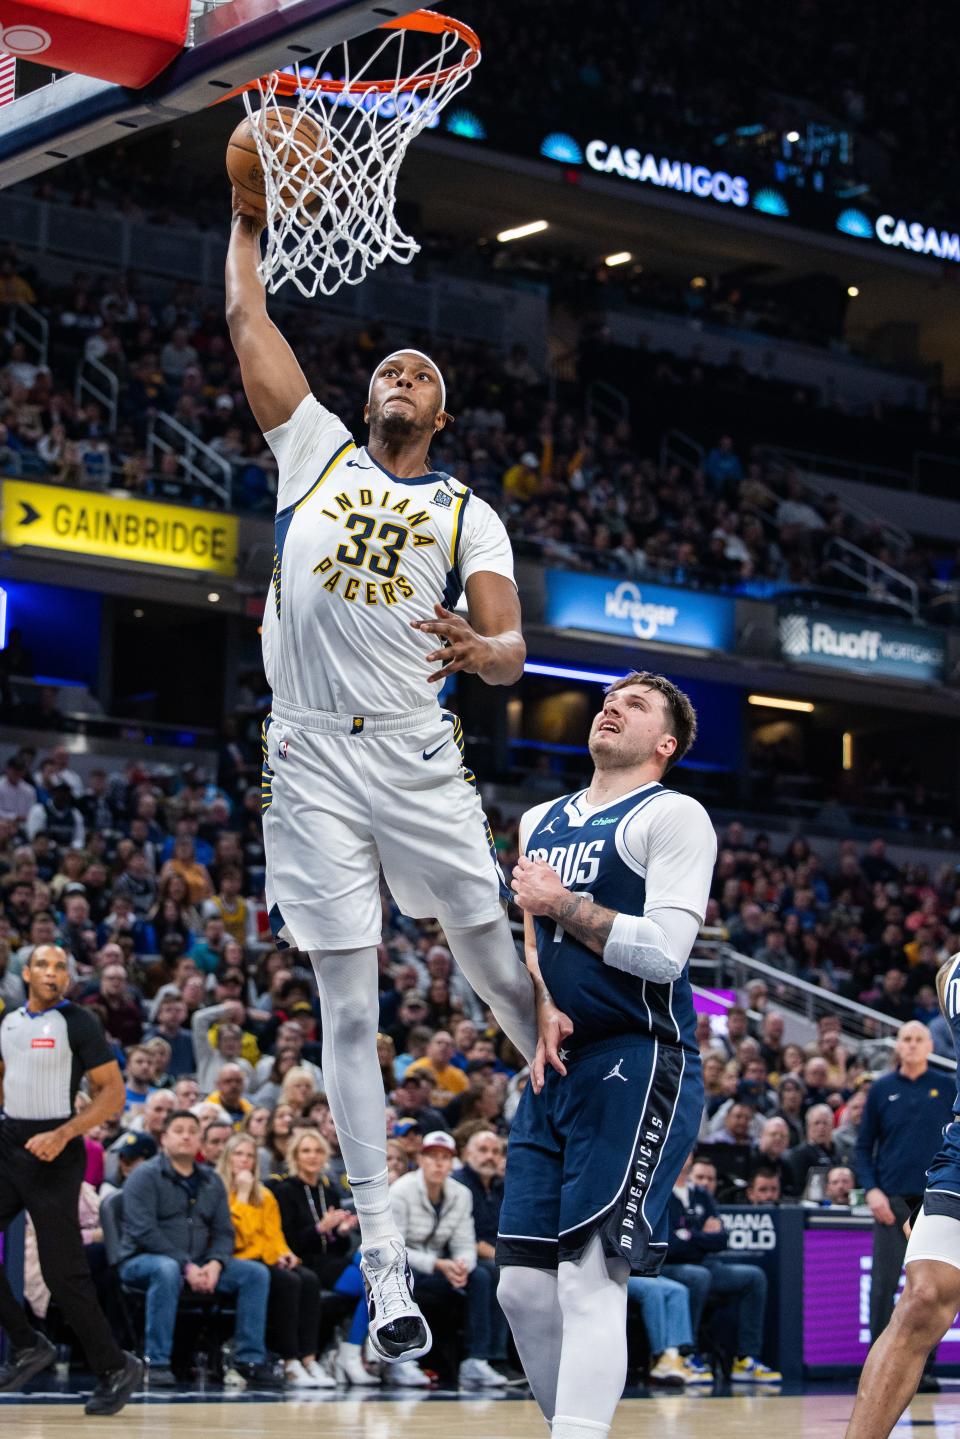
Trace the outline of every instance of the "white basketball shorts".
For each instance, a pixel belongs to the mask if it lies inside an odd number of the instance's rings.
[[[279,944],[307,950],[376,946],[382,933],[379,868],[400,910],[411,918],[431,918],[458,928],[490,922],[500,914],[503,878],[472,773],[463,764],[459,719],[432,704],[410,713],[373,716],[344,716],[306,710],[276,700],[263,729],[263,826],[266,857],[266,897],[273,933]]]
[[[960,1269],[960,1221],[946,1214],[926,1214],[922,1208],[912,1228],[904,1258],[904,1264],[921,1260],[934,1260]]]

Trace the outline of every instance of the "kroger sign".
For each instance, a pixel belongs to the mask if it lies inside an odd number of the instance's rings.
[[[734,603],[722,597],[607,577],[582,575],[549,570],[546,575],[546,622],[556,628],[599,632],[676,645],[719,650],[731,650],[734,636]]]
[[[849,614],[782,611],[779,620],[780,647],[783,658],[804,664],[923,682],[936,682],[942,680],[945,658],[944,639],[936,632],[871,617],[860,625]]]

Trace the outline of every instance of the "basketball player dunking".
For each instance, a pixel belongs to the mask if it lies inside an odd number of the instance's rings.
[[[693,744],[697,720],[688,698],[663,676],[635,672],[611,687],[591,727],[589,746],[596,770],[588,789],[533,808],[522,819],[513,888],[525,914],[526,960],[573,1026],[561,1050],[566,1072],[545,1071],[540,1050],[511,1130],[496,1259],[502,1268],[498,1292],[531,1387],[556,1439],[604,1439],[626,1381],[627,1280],[630,1274],[657,1275],[666,1249],[667,1202],[700,1125],[704,1095],[687,961],[705,913],[716,853],[716,836],[700,803],[661,784],[662,776]]]
[[[906,1271],[905,1287],[888,1324],[869,1352],[860,1380],[854,1409],[845,1439],[887,1439],[915,1394],[927,1359],[952,1325],[960,1307],[960,1073],[952,1123],[943,1128],[943,1142],[927,1173],[927,1184],[922,1203],[912,1220],[904,1262]],[[936,974],[939,1005],[952,1030],[957,1061],[960,1066],[960,953],[948,959]]]
[[[491,684],[512,684],[522,672],[525,651],[509,540],[498,516],[457,479],[430,468],[429,443],[448,421],[444,377],[427,355],[406,349],[388,355],[372,372],[365,415],[369,441],[359,448],[340,420],[317,402],[292,351],[269,317],[257,269],[263,220],[235,194],[226,273],[227,318],[250,406],[278,463],[274,570],[263,626],[264,665],[274,699],[264,730],[263,795],[267,901],[276,942],[309,952],[318,983],[323,1025],[323,1072],[360,1223],[373,1344],[385,1359],[411,1359],[430,1348],[430,1333],[411,1296],[406,1254],[392,1215],[387,1180],[383,1089],[376,1049],[378,979],[377,946],[381,937],[380,866],[398,906],[408,917],[437,918],[464,973],[519,1049],[531,1060],[538,1042],[534,987],[514,945],[502,903],[501,876],[472,776],[462,763],[459,720],[438,708],[437,690],[448,675],[464,670]],[[465,587],[470,621],[453,612]]]

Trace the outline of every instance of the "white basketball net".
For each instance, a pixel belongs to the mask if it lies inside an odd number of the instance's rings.
[[[312,67],[294,65],[289,72],[275,72],[243,94],[266,180],[267,244],[258,272],[271,294],[290,280],[304,296],[331,295],[343,284],[357,284],[387,259],[407,265],[421,246],[398,226],[394,212],[397,174],[410,142],[435,122],[444,106],[468,84],[479,52],[471,57],[460,34],[449,30],[428,37],[435,47],[433,54],[416,68],[406,69],[405,54],[423,33],[400,28],[383,30],[383,43],[353,72],[347,43],[329,48]],[[323,76],[343,84],[333,92],[310,83]],[[383,80],[387,62],[388,88],[371,88],[372,79]],[[323,132],[318,150],[315,124]]]

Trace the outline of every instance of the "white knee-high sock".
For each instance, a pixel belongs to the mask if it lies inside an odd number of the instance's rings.
[[[463,929],[445,925],[444,930],[451,952],[472,988],[492,1009],[500,1026],[529,1063],[534,1056],[537,1040],[536,1012],[532,979],[518,953],[505,912],[496,919],[484,925]]]
[[[556,1272],[519,1266],[506,1266],[501,1269],[497,1296],[511,1329],[521,1362],[535,1399],[549,1424],[554,1417],[563,1333],[562,1317],[558,1299],[558,1285]]]
[[[378,1015],[378,967],[375,947],[348,951],[310,952],[310,957],[318,985],[323,1027],[322,1067],[326,1089],[358,1215],[362,1245],[369,1246],[400,1237],[391,1209],[386,1164],[384,1093],[376,1046]]]
[[[551,1439],[604,1439],[610,1429],[610,1425],[568,1418],[564,1416],[556,1415],[551,1426]]]
[[[589,1439],[603,1439],[596,1429],[607,1431],[623,1391],[627,1370],[626,1318],[628,1265],[624,1259],[606,1259],[599,1234],[594,1234],[579,1263],[561,1262],[558,1272],[558,1298],[563,1317],[563,1339],[558,1376],[553,1439]]]

